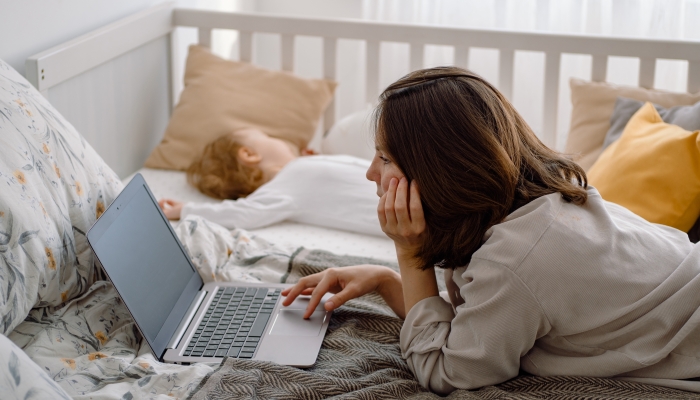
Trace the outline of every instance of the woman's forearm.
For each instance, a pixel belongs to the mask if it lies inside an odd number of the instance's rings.
[[[397,251],[403,290],[403,300],[405,313],[403,317],[412,309],[412,307],[423,299],[435,296],[439,296],[439,292],[436,278],[434,268],[430,268],[423,270],[416,259],[408,256],[403,256],[401,252]]]
[[[401,275],[395,271],[388,268],[387,269],[386,273],[377,288],[377,292],[384,300],[399,318],[404,319],[406,314],[405,312],[402,281]]]

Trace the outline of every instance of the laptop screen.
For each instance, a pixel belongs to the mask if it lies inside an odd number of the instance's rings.
[[[140,177],[141,183],[132,181],[125,189],[90,231],[89,235],[90,243],[108,275],[146,338],[159,358],[201,286],[201,281],[166,220]]]

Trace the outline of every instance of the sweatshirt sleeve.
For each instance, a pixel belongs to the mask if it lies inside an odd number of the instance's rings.
[[[197,215],[230,229],[238,228],[247,229],[255,229],[270,225],[293,217],[297,212],[297,207],[292,196],[280,195],[252,196],[235,200],[225,200],[219,203],[186,203],[181,212],[181,220],[190,215]]]
[[[538,302],[528,289],[510,269],[489,261],[473,259],[462,276],[467,283],[460,288],[460,293],[466,302],[453,310],[452,305],[438,296],[425,299],[415,305],[407,315],[401,331],[400,344],[403,356],[421,385],[439,394],[447,394],[456,389],[473,389],[488,385],[500,383],[518,375],[521,359],[532,347],[536,339],[542,336],[550,327]]]

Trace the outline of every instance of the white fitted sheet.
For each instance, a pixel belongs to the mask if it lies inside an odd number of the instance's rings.
[[[283,222],[263,228],[249,231],[274,243],[296,246],[303,246],[310,249],[321,249],[342,255],[351,255],[376,258],[381,260],[396,261],[394,246],[390,239],[321,227],[290,222]],[[185,172],[143,168],[137,172],[142,174],[157,199],[168,198],[175,200],[189,202],[216,202],[220,201],[204,195],[186,182],[186,176]],[[126,185],[133,175],[123,180]]]

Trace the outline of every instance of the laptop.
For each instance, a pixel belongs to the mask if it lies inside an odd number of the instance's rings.
[[[141,174],[136,174],[129,183],[87,233],[87,239],[99,262],[134,319],[136,325],[158,360],[172,363],[219,362],[225,357],[269,361],[291,366],[308,367],[314,365],[332,314],[324,309],[325,296],[308,321],[302,318],[310,298],[304,296],[298,297],[289,307],[283,307],[280,291],[292,285],[216,282],[204,284]]]

